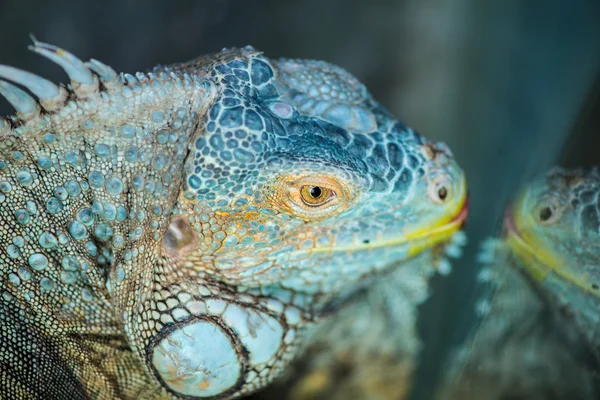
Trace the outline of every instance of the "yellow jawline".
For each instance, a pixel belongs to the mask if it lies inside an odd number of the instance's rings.
[[[444,241],[449,239],[463,224],[465,220],[456,218],[463,209],[467,198],[466,183],[463,182],[463,196],[456,210],[450,215],[444,217],[435,224],[421,228],[406,235],[389,239],[379,240],[367,244],[359,243],[353,245],[326,247],[313,248],[312,253],[350,252],[365,250],[370,250],[387,247],[396,247],[405,244],[410,244],[408,255],[413,256],[424,250]]]
[[[545,279],[547,274],[552,271],[556,271],[560,269],[560,261],[558,257],[551,255],[543,250],[542,246],[535,246],[535,249],[518,234],[515,232],[509,231],[507,238],[507,243],[513,252],[521,261],[526,270],[537,280],[541,281]]]
[[[600,297],[600,295],[594,291],[590,291],[590,285],[582,278],[571,273],[564,268],[566,261],[560,256],[552,252],[540,244],[533,238],[524,233],[520,233],[509,230],[507,237],[507,243],[514,254],[518,257],[526,271],[536,280],[542,281],[546,278],[548,274],[552,273],[561,279],[581,289],[586,292],[590,292],[595,295]],[[513,215],[515,227],[519,231],[520,225],[519,215]]]

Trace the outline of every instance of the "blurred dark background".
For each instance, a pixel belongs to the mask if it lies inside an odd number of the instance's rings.
[[[475,252],[478,241],[493,234],[506,199],[518,186],[556,164],[571,166],[600,164],[600,0],[495,0],[308,0],[116,1],[55,0],[45,1],[0,0],[0,63],[17,66],[63,83],[67,78],[58,67],[26,50],[31,32],[43,41],[57,44],[84,59],[96,58],[121,71],[132,72],[150,69],[153,65],[182,61],[226,47],[252,45],[272,57],[296,57],[320,59],[339,64],[364,81],[375,97],[408,125],[432,139],[446,142],[467,172],[473,207],[468,225],[469,245],[450,276],[434,279],[431,299],[422,307],[419,328],[425,345],[413,395],[413,399],[428,399],[450,348],[465,339],[474,319]],[[0,115],[13,113],[7,102],[0,99]]]

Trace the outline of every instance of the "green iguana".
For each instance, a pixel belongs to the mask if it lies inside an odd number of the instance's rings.
[[[0,66],[0,93],[16,108],[16,115],[0,120],[0,390],[0,397],[8,399],[227,399],[247,395],[270,384],[302,350],[310,335],[305,334],[321,319],[334,314],[379,275],[429,248],[448,241],[467,216],[465,177],[445,145],[431,143],[391,116],[355,77],[338,67],[322,61],[269,59],[253,48],[229,49],[185,63],[158,67],[147,73],[121,74],[95,59],[85,63],[65,50],[35,40],[31,49],[63,67],[71,81],[66,87],[12,67]],[[23,86],[31,95],[11,83]]]

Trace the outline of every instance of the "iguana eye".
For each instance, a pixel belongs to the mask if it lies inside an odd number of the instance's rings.
[[[345,181],[331,176],[314,173],[302,176],[280,175],[273,184],[272,188],[273,192],[268,198],[273,206],[286,213],[307,221],[326,218],[338,213],[347,208],[360,192]]]
[[[302,186],[300,191],[302,200],[306,205],[315,207],[320,206],[326,203],[332,199],[336,195],[334,191],[325,187],[317,186]]]

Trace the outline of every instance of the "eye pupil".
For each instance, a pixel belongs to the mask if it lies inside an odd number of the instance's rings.
[[[550,207],[545,207],[540,210],[540,215],[539,213],[540,220],[545,221],[547,221],[552,217],[553,213]]]
[[[323,193],[321,188],[317,186],[313,186],[315,187],[311,187],[309,191],[310,196],[315,199],[318,199],[322,194]]]
[[[315,186],[311,186],[307,185],[302,187],[300,191],[301,198],[304,203],[305,204],[312,207],[321,206],[327,203],[332,200],[335,196],[335,192],[332,190],[325,187]]]

